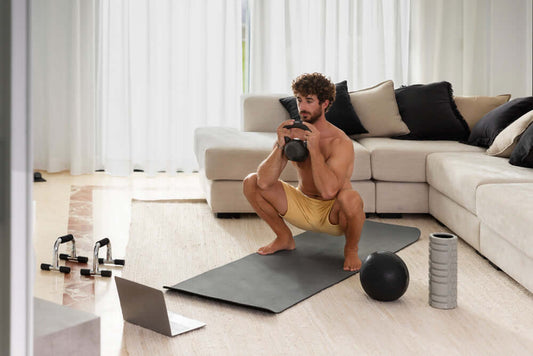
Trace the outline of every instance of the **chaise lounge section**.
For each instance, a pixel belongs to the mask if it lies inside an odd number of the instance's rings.
[[[429,199],[430,207],[430,214],[443,223],[474,248],[528,289],[533,292],[533,279],[528,271],[533,270],[533,238],[528,227],[533,220],[533,169],[513,166],[505,158],[488,156],[484,153],[435,153],[429,155],[427,168],[430,191]]]

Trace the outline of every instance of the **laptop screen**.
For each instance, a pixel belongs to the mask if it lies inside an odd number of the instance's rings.
[[[122,278],[115,276],[115,280],[119,297],[124,320],[129,322],[155,331],[170,336],[172,336],[168,315],[163,293],[162,291],[157,289]]]

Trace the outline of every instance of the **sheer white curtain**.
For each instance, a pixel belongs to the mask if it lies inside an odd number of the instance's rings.
[[[95,156],[96,92],[97,0],[33,0],[31,4],[31,18],[30,22],[31,32],[31,97],[30,112],[33,122],[34,168],[47,170],[51,172],[70,170],[72,174],[94,172]]]
[[[289,92],[292,79],[304,72],[320,71],[336,81],[347,79],[350,91],[378,83],[383,80],[392,79],[396,86],[445,80],[451,81],[456,95],[495,95],[510,92],[514,97],[532,95],[532,2],[528,0],[374,0],[250,0],[251,15],[250,92]]]
[[[318,71],[327,75],[334,81],[348,80],[349,90],[360,89],[391,78],[397,85],[406,84],[408,77],[409,30],[409,0],[378,0],[372,1],[350,0],[250,0],[251,21],[250,42],[250,92],[290,92],[291,81],[301,73]]]
[[[143,169],[150,175],[162,170],[170,172],[197,168],[193,150],[193,133],[195,128],[201,126],[225,126],[240,127],[240,95],[242,91],[240,0],[101,0],[101,52],[99,60],[99,121],[97,142],[101,142],[97,151],[97,164],[113,175],[128,175],[135,168]]]
[[[197,168],[193,150],[193,131],[198,126],[240,126],[240,97],[242,90],[241,0],[33,0],[32,5],[32,113],[34,121],[34,168],[54,172],[68,169],[73,174],[91,173],[96,169],[103,169],[113,175],[128,175],[135,169],[144,169],[150,176],[159,171],[191,170]]]
[[[499,0],[411,0],[410,83],[449,80],[452,84],[457,95],[495,95],[509,92],[514,97],[531,95],[532,85],[532,4],[530,0],[503,1]]]

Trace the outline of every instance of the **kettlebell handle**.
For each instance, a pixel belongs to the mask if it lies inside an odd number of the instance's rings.
[[[301,141],[304,145],[304,147],[306,147],[307,141],[302,140],[298,138],[295,138],[293,139],[287,136],[284,136],[285,144],[286,144],[292,141]]]
[[[302,123],[302,121],[297,120],[291,125],[285,125],[284,128],[289,129],[296,128],[306,130],[311,132],[311,130],[309,127]]]

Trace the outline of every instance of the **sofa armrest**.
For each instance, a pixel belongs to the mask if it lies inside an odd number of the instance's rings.
[[[288,94],[248,94],[241,97],[243,122],[242,129],[246,132],[275,132],[280,123],[291,118],[288,113],[278,99],[288,96]]]

